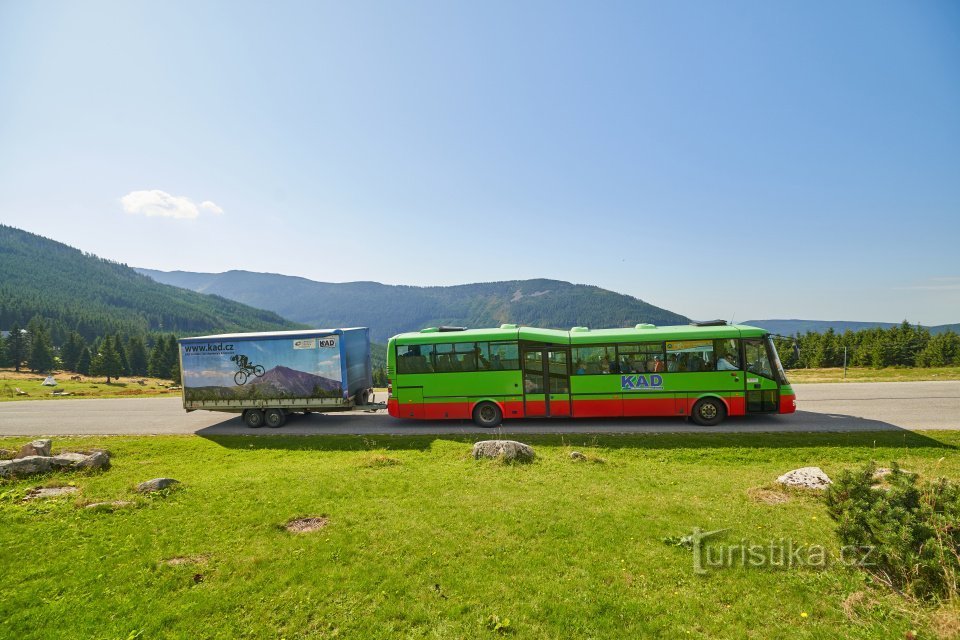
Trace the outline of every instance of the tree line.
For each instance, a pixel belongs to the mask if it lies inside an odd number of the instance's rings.
[[[846,366],[880,368],[892,366],[915,367],[931,367],[960,365],[960,335],[952,331],[934,334],[924,327],[904,322],[888,329],[874,328],[837,333],[830,329],[823,333],[809,332],[791,337],[776,337],[777,349],[785,368],[818,368],[843,366],[846,347]]]
[[[97,337],[89,341],[77,331],[70,331],[60,344],[53,340],[48,321],[36,316],[24,327],[14,323],[7,338],[0,338],[0,366],[11,367],[18,371],[26,369],[38,373],[45,373],[57,369],[92,376],[104,376],[108,382],[115,378],[130,376],[146,376],[176,381],[180,380],[179,349],[176,336],[172,334],[124,335],[119,333]]]

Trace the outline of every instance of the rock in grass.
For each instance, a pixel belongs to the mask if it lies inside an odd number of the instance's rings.
[[[180,484],[180,481],[170,478],[157,478],[137,484],[136,491],[142,493],[149,493],[159,491]]]
[[[473,456],[475,459],[486,458],[496,458],[510,462],[531,462],[535,457],[535,453],[532,447],[526,444],[509,440],[489,440],[475,443],[473,447]]]
[[[109,454],[104,451],[96,451],[89,455],[80,453],[71,452],[67,452],[59,454],[50,458],[52,467],[59,469],[108,469],[110,466]]]
[[[22,458],[0,461],[0,478],[20,477],[30,475],[46,473],[52,470],[53,467],[51,463],[52,458],[43,456],[28,456]]]
[[[587,459],[587,456],[581,452],[577,451],[572,451],[570,454],[570,459],[580,461]]]
[[[39,439],[22,446],[15,458],[22,458],[34,456],[50,456],[52,443],[50,439]]]
[[[779,477],[776,481],[783,485],[793,487],[821,490],[832,484],[832,481],[820,467],[805,467],[793,470]]]
[[[78,491],[77,487],[69,486],[63,486],[59,487],[40,487],[29,490],[24,498],[24,501],[55,497],[76,493]]]

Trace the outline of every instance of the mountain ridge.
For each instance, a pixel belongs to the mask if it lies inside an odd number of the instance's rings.
[[[394,334],[445,324],[479,327],[510,323],[559,328],[586,326],[597,328],[628,326],[642,322],[664,325],[689,323],[688,317],[655,306],[637,298],[598,287],[545,278],[439,286],[389,285],[371,281],[336,283],[315,281],[303,277],[238,270],[215,273],[176,271],[167,272],[140,268],[138,272],[165,283],[215,294],[253,306],[268,309],[292,320],[315,326],[370,326],[372,340],[383,343]]]

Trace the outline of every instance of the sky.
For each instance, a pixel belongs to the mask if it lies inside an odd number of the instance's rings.
[[[960,322],[960,3],[946,1],[741,2],[263,2],[0,2],[0,221],[134,267],[213,272],[244,268],[335,282],[370,280],[393,284],[436,285],[542,277],[598,285],[695,318]]]

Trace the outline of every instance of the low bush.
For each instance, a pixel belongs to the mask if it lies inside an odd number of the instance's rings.
[[[873,463],[857,471],[845,471],[826,493],[828,512],[837,523],[837,534],[842,545],[872,549],[861,566],[893,589],[915,598],[951,600],[958,598],[958,575],[960,571],[960,492],[957,485],[945,479],[919,482],[918,475],[902,471],[894,462],[891,472],[881,479]]]

